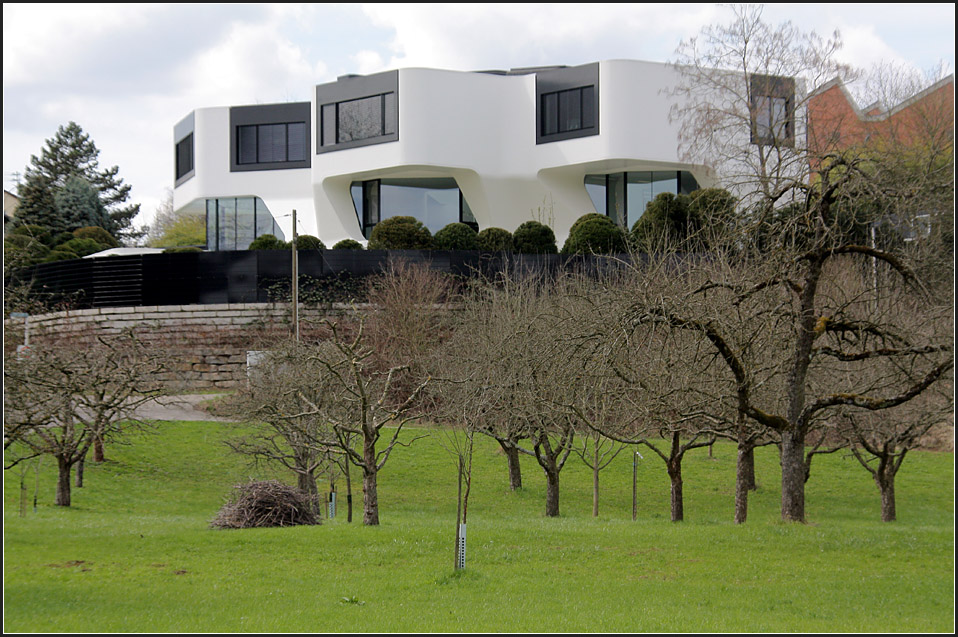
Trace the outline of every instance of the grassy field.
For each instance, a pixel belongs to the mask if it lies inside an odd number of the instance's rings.
[[[509,492],[504,458],[487,439],[478,446],[468,529],[467,569],[454,572],[455,461],[432,437],[396,451],[380,476],[381,527],[347,524],[341,502],[340,516],[317,527],[221,531],[207,528],[231,486],[252,476],[266,477],[221,445],[235,425],[170,422],[154,433],[108,448],[109,462],[86,468],[86,487],[75,490],[71,509],[53,507],[54,467],[49,458],[40,465],[40,509],[18,516],[19,472],[4,472],[4,630],[52,632],[342,632],[491,631],[564,632],[952,631],[954,627],[954,455],[917,452],[907,458],[898,482],[898,523],[880,523],[878,490],[854,460],[838,454],[817,458],[807,492],[808,525],[780,523],[777,457],[771,448],[757,451],[758,492],[751,498],[749,523],[738,527],[731,522],[735,451],[732,445],[716,445],[713,459],[702,449],[685,460],[686,523],[669,522],[667,479],[662,462],[647,453],[639,468],[639,521],[631,521],[632,460],[623,454],[602,476],[600,518],[591,518],[591,475],[578,461],[561,473],[561,518],[544,518],[544,479],[533,459],[524,459],[523,491]],[[34,473],[27,473],[31,496]]]

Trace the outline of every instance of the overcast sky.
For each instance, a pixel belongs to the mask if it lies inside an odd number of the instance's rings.
[[[75,120],[93,139],[100,150],[101,167],[119,166],[119,175],[132,186],[132,199],[143,206],[137,225],[148,223],[173,178],[173,125],[195,108],[309,100],[312,87],[346,73],[368,73],[409,66],[470,70],[561,64],[572,65],[617,58],[670,61],[680,41],[695,35],[706,24],[728,22],[729,10],[710,4],[663,5],[659,4],[404,4],[218,5],[164,4],[56,5],[3,3],[3,189],[15,191],[17,177],[61,125]],[[790,20],[802,29],[828,36],[838,28],[844,42],[842,60],[863,68],[887,61],[925,71],[942,63],[953,73],[955,56],[955,4],[782,4],[766,6],[764,16],[772,24]]]

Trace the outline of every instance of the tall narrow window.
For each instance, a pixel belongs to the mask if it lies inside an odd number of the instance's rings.
[[[178,180],[184,177],[194,170],[194,165],[193,134],[192,133],[176,144],[175,153],[175,178]]]
[[[759,75],[753,75],[750,80],[750,97],[751,143],[770,146],[794,146],[794,110],[795,86],[793,78]]]

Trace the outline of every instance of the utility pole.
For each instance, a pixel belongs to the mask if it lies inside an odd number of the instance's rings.
[[[294,337],[297,344],[300,339],[298,305],[298,258],[297,235],[297,213],[295,209],[292,212],[293,237],[292,235],[292,320],[294,328]]]

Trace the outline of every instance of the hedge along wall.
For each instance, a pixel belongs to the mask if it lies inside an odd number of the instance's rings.
[[[63,311],[29,317],[29,335],[31,344],[54,344],[65,347],[80,346],[100,335],[113,335],[132,329],[143,341],[162,348],[173,356],[175,363],[174,371],[164,375],[170,385],[184,386],[189,389],[233,388],[246,382],[247,351],[267,349],[278,339],[288,338],[293,334],[290,304],[245,303],[208,305],[116,307]],[[300,306],[300,334],[304,339],[314,338],[324,334],[319,322],[323,319],[354,314],[357,307],[343,304],[332,304],[321,308]],[[24,318],[8,318],[4,324],[5,348],[15,348],[24,341]]]

